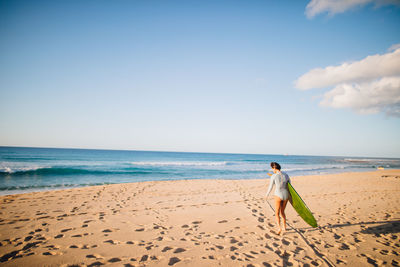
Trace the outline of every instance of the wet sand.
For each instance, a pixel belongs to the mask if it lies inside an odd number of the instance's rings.
[[[273,213],[265,197],[269,180],[198,180],[147,182],[100,186],[13,195],[0,197],[0,266],[88,266],[108,265],[123,266],[337,266],[341,265],[360,266],[379,266],[383,265],[396,266],[400,265],[400,170],[383,170],[374,172],[292,177],[292,183],[314,214],[319,224],[319,228],[311,228],[298,216],[288,203],[287,212],[289,226],[287,232],[279,236],[274,234],[275,222]],[[267,200],[273,206],[273,198]]]

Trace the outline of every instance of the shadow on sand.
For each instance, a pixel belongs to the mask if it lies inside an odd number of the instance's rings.
[[[399,233],[400,231],[400,221],[399,220],[395,221],[377,222],[379,225],[369,227],[365,229],[361,230],[361,233],[370,234],[380,235],[381,234],[388,234]]]
[[[377,235],[382,234],[390,234],[399,233],[400,231],[400,220],[394,220],[392,221],[373,221],[367,222],[353,223],[349,223],[330,225],[319,226],[318,228],[304,227],[306,228],[298,228],[299,231],[303,232],[307,231],[308,232],[316,231],[320,229],[327,229],[340,228],[359,225],[367,226],[368,225],[374,225],[360,231],[361,233],[368,234],[373,234]]]

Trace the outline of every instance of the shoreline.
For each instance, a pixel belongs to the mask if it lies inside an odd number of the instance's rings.
[[[269,180],[268,175],[264,178],[240,179],[212,179],[214,178],[206,179],[202,178],[180,179],[157,180],[141,181],[136,181],[121,183],[107,183],[92,185],[76,186],[54,187],[55,188],[47,187],[42,188],[44,189],[38,190],[35,188],[30,189],[14,190],[7,190],[0,191],[0,197],[5,196],[18,195],[35,193],[53,191],[58,191],[74,189],[79,188],[84,188],[96,186],[102,186],[124,184],[132,184],[148,182],[162,182],[181,181],[212,180],[232,181],[241,180],[249,181],[256,180],[265,180],[263,179]],[[382,170],[376,169],[374,171],[370,170],[364,171],[350,171],[334,173],[330,173],[314,174],[309,175],[307,174],[303,175],[289,176],[292,178],[304,177],[325,176],[345,174],[358,173],[366,173],[384,171],[400,171],[400,169],[386,169]]]
[[[235,180],[189,180],[155,181],[102,185],[0,196],[0,262],[10,266],[70,266],[122,265],[129,266],[207,266],[212,265],[233,266],[254,266],[311,265],[315,266],[338,265],[398,265],[400,252],[399,238],[400,226],[400,170],[379,170],[371,172],[360,172],[292,177],[292,184],[313,213],[319,224],[319,228],[311,228],[299,217],[289,204],[286,210],[289,226],[287,232],[280,236],[274,234],[275,218],[267,202],[273,205],[273,198],[265,199],[269,179]]]

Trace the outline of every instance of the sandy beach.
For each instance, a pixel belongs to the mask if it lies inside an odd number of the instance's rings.
[[[373,172],[336,174],[330,175],[292,177],[292,183],[314,214],[319,224],[319,228],[312,228],[305,224],[288,203],[287,211],[289,230],[281,236],[274,234],[275,224],[274,216],[265,196],[269,180],[197,180],[146,182],[87,187],[64,190],[1,196],[0,229],[0,266],[95,266],[99,265],[132,266],[333,266],[341,265],[358,266],[398,266],[400,262],[400,170],[383,170]],[[268,202],[273,204],[273,199],[269,197]]]

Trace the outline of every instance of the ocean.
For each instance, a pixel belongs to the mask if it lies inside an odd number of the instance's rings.
[[[282,170],[292,176],[349,172],[372,171],[381,166],[387,169],[400,169],[400,159],[380,158],[313,156],[242,154],[210,153],[167,152],[112,150],[78,149],[46,148],[0,147],[0,195],[15,194],[20,193],[97,185],[149,181],[177,180],[192,179],[265,179],[269,177],[265,173],[270,170],[269,163],[275,161],[281,164]]]

